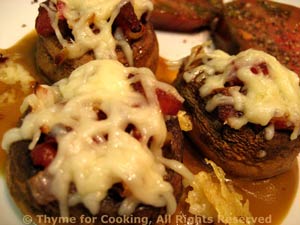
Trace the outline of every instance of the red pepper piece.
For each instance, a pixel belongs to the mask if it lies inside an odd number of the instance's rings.
[[[182,102],[178,100],[175,96],[160,89],[156,89],[156,94],[163,114],[168,115],[176,115],[182,106]]]
[[[39,7],[39,13],[37,18],[36,19],[35,26],[37,33],[43,36],[51,36],[49,35],[54,34],[54,31],[51,25],[51,22],[46,9],[42,7]]]
[[[53,139],[49,139],[45,142],[40,144],[37,144],[33,150],[31,152],[31,156],[34,165],[39,166],[45,167],[49,166],[49,165],[55,157],[57,152],[57,144],[55,140]]]

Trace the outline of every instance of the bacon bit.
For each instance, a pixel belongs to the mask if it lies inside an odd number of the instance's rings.
[[[47,11],[44,7],[40,6],[39,9],[39,13],[36,19],[35,23],[35,27],[38,34],[43,36],[46,37],[51,35],[55,33],[55,32],[51,24],[51,21]],[[58,1],[56,6],[59,20],[61,21],[65,20],[65,18],[63,14],[65,7],[65,3],[62,1]]]
[[[238,67],[236,66],[234,61],[231,63],[233,67],[232,66],[232,71],[230,72],[227,80],[225,84],[224,83],[225,87],[238,86],[242,86],[244,85],[242,81],[237,77],[237,73]]]
[[[228,75],[228,77],[226,82],[225,85],[224,83],[225,87],[238,86],[242,86],[244,85],[242,81],[237,77],[237,72],[239,68],[238,67],[235,62],[236,61],[233,61],[229,64],[231,64],[232,68]]]
[[[131,195],[131,193],[130,189],[126,183],[122,182],[122,189],[121,193],[119,193],[121,197],[125,198]]]
[[[65,3],[62,1],[58,1],[56,6],[58,14],[58,18],[61,20],[64,20],[65,19],[64,15]]]
[[[211,93],[211,96],[218,94],[221,94],[226,96],[230,96],[229,89],[230,88],[218,88],[214,89]]]
[[[236,76],[234,77],[232,77],[232,79],[226,82],[224,86],[227,87],[238,86],[242,86],[240,87],[244,86],[244,83]]]
[[[162,90],[158,88],[156,90],[156,94],[163,114],[166,115],[176,115],[181,108],[182,107],[182,103],[174,96],[173,95]],[[144,95],[145,97],[145,92],[141,82],[137,82],[130,85],[134,88],[134,90]]]
[[[98,120],[103,120],[107,119],[107,116],[105,112],[101,110],[98,110],[97,112],[97,116]]]
[[[260,73],[259,72],[256,67],[251,67],[251,69],[250,69],[252,73],[256,74]]]
[[[242,114],[242,112],[236,111],[233,106],[229,105],[222,105],[217,108],[218,112],[218,116],[221,121],[225,123],[229,119],[227,118],[233,117],[237,117],[237,118],[241,116]]]
[[[89,27],[90,27],[90,28],[93,32],[95,34],[99,34],[100,33],[100,29],[96,27],[94,23],[91,23]]]
[[[39,7],[39,13],[37,18],[35,22],[35,26],[36,30],[38,33],[39,34],[46,37],[51,35],[54,34],[54,29],[52,28],[50,19],[48,15],[48,13],[46,9],[42,7]]]
[[[125,130],[126,132],[130,134],[136,139],[140,141],[142,139],[142,135],[140,131],[134,126],[136,125],[130,124],[129,123]]]
[[[40,144],[37,144],[30,154],[33,161],[33,164],[36,166],[41,166],[45,168],[45,167],[49,166],[49,165],[55,157],[57,152],[57,143],[55,139],[50,137],[48,138],[47,138],[45,142]]]
[[[263,63],[261,63],[257,65],[252,66],[250,69],[252,73],[256,75],[260,73],[263,73],[263,75],[268,75],[269,73],[267,65],[264,61]]]
[[[156,94],[163,114],[166,115],[176,115],[181,108],[182,106],[182,102],[179,101],[176,97],[171,94],[164,91],[158,88],[156,90]]]
[[[280,130],[290,130],[294,129],[294,126],[291,124],[290,123],[286,117],[274,117],[272,118],[270,123],[274,124],[275,129]]]
[[[220,105],[222,106],[218,106],[218,117],[222,122],[226,123],[227,119],[231,117],[240,117],[243,115],[242,112],[238,111],[235,110],[233,106],[229,105]],[[276,130],[292,130],[294,129],[294,125],[293,125],[289,122],[287,117],[273,117],[270,122],[270,124],[273,124]]]
[[[131,85],[135,91],[139,92],[140,93],[144,96],[145,96],[145,92],[143,87],[141,83],[142,82],[135,82],[137,83],[132,83]]]
[[[40,127],[41,132],[44,134],[48,134],[50,131],[50,130],[49,126],[43,125],[44,126]]]

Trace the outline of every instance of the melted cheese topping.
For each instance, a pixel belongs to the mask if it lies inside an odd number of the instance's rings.
[[[64,4],[63,9],[59,12],[57,12],[53,4],[57,4],[59,1],[55,0],[51,0],[49,7],[44,4],[42,5],[47,9],[51,22],[51,24],[55,31],[57,37],[60,43],[66,51],[69,58],[76,58],[81,56],[91,50],[94,52],[96,59],[117,59],[115,49],[117,44],[121,46],[130,63],[133,63],[131,48],[128,48],[128,45],[124,46],[125,39],[119,33],[115,39],[112,33],[112,25],[119,12],[121,7],[130,0],[91,0],[87,1],[75,0],[61,0]],[[135,0],[131,2],[134,8],[135,13],[139,19],[144,13],[153,9],[152,1],[148,0]],[[59,29],[58,24],[59,18],[61,13],[62,13],[67,22],[70,29],[72,29],[74,40],[70,41],[64,39]],[[94,33],[91,27],[92,23],[94,29],[98,29],[99,32]]]
[[[270,122],[272,118],[277,117],[286,119],[288,125],[295,128],[290,138],[293,140],[297,138],[299,134],[300,120],[300,97],[299,78],[296,74],[280,64],[275,58],[261,51],[250,49],[235,56],[231,56],[219,50],[211,51],[206,51],[203,49],[199,51],[194,50],[193,58],[201,59],[203,64],[186,72],[183,76],[187,82],[197,79],[204,82],[199,91],[201,97],[208,97],[214,90],[225,87],[226,82],[231,80],[235,76],[243,82],[243,86],[235,85],[229,88],[229,92],[230,96],[226,96],[220,93],[213,95],[208,101],[206,107],[207,111],[213,111],[217,106],[224,105],[233,105],[235,110],[243,113],[242,117],[228,117],[226,123],[237,130],[249,122],[263,126],[269,126],[266,132],[266,139],[271,139],[274,134],[274,127]],[[254,71],[253,67],[260,65],[262,62],[267,68],[267,74],[263,74],[263,69]]]
[[[47,169],[52,176],[51,190],[59,201],[62,216],[68,216],[68,207],[81,202],[95,215],[99,210],[100,203],[106,196],[109,189],[116,183],[123,183],[130,192],[129,196],[123,201],[119,210],[119,214],[129,214],[133,212],[138,204],[142,203],[159,207],[167,207],[168,213],[173,213],[177,207],[172,185],[163,179],[166,172],[165,165],[177,171],[191,180],[193,175],[179,162],[162,157],[162,147],[166,139],[167,131],[164,118],[159,105],[156,94],[157,88],[173,95],[181,101],[182,99],[174,88],[168,84],[157,81],[151,71],[146,68],[125,67],[116,60],[96,60],[88,63],[75,70],[70,77],[57,82],[53,86],[41,85],[34,94],[29,95],[25,100],[21,108],[23,112],[30,106],[33,111],[25,116],[21,127],[9,130],[5,135],[2,144],[3,148],[7,150],[13,142],[26,139],[33,140],[28,148],[33,149],[41,134],[41,129],[47,130],[56,137],[58,144],[58,153]],[[134,125],[142,135],[139,140],[125,131],[129,124]],[[132,84],[140,81],[144,90],[144,94],[134,90]],[[107,118],[99,120],[97,115],[99,109],[106,114]],[[72,182],[76,187],[77,193],[68,193]],[[68,131],[64,128],[69,127]]]

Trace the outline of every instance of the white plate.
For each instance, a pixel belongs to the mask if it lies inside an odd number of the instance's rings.
[[[1,31],[0,40],[0,49],[8,48],[33,29],[39,3],[34,3],[34,0],[0,0],[0,27]],[[179,59],[189,54],[191,47],[204,41],[210,36],[208,32],[189,34],[184,34],[164,32],[158,32],[158,38],[160,46],[160,55],[166,59],[175,60]],[[9,194],[5,183],[2,176],[0,180],[0,225],[24,225],[22,219],[23,217],[12,201]],[[298,191],[290,210],[282,225],[299,225],[300,219],[300,185],[298,185]],[[291,4],[300,7],[300,0],[276,0],[281,2]],[[299,166],[300,164],[300,157],[298,157]]]

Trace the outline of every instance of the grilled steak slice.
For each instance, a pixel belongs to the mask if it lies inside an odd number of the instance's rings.
[[[12,145],[8,155],[7,174],[7,181],[9,189],[14,200],[24,214],[31,215],[36,221],[40,221],[36,215],[46,215],[50,217],[60,217],[60,211],[57,201],[52,201],[45,205],[40,205],[33,195],[31,185],[39,185],[34,183],[33,178],[44,172],[40,170],[40,168],[33,166],[28,147],[29,141],[19,141]],[[106,198],[101,203],[100,211],[97,215],[93,215],[81,204],[75,206],[70,208],[70,217],[75,217],[77,222],[81,221],[79,216],[84,215],[85,217],[96,218],[93,224],[103,224],[101,220],[101,216],[106,215],[110,217],[117,217],[119,207],[123,199],[119,191],[123,187],[119,184],[115,184],[110,190]],[[167,127],[170,134],[171,140],[164,146],[163,153],[165,157],[177,160],[182,162],[183,146],[183,137],[177,120],[173,119],[167,121]],[[140,205],[133,214],[132,217],[148,218],[147,224],[152,224],[156,222],[157,216],[166,213],[166,208],[157,208],[145,205]],[[178,201],[182,192],[182,187],[181,176],[173,171],[169,170],[165,178],[167,180],[171,183],[174,189],[174,195]],[[145,220],[136,221],[132,224],[145,224]],[[125,220],[123,224],[128,224]],[[68,224],[66,221],[62,224]]]
[[[282,63],[299,75],[300,73],[300,17],[300,9],[292,6],[270,1],[260,0],[236,0],[224,5],[224,11],[223,18],[220,19],[218,23],[213,25],[213,37],[217,48],[223,49],[231,54],[250,48],[262,50],[274,56]]]
[[[222,0],[179,0],[175,1],[171,0],[153,0],[154,6],[154,10],[152,13],[150,21],[151,21],[156,29],[168,30],[185,32],[188,31],[194,31],[194,30],[209,26],[212,20],[216,17],[221,13],[222,5]]]
[[[208,112],[205,107],[207,102],[205,98],[201,98],[199,92],[199,88],[203,84],[195,79],[187,83],[183,77],[186,60],[183,65],[179,74],[174,83],[175,86],[181,95],[185,98],[184,107],[191,117],[193,129],[186,134],[206,157],[212,160],[221,167],[229,175],[252,179],[259,179],[268,178],[282,173],[288,170],[296,158],[300,150],[300,145],[299,138],[294,140],[290,140],[290,132],[286,130],[276,130],[274,136],[271,140],[266,140],[265,137],[264,127],[249,123],[237,130],[224,123],[220,118],[220,115],[230,113],[230,109],[223,107],[224,112],[213,111],[215,112]],[[187,70],[193,73],[193,69],[199,66],[199,62],[194,61]]]

